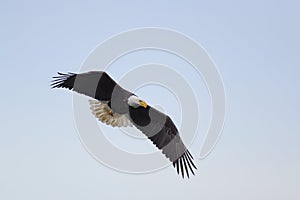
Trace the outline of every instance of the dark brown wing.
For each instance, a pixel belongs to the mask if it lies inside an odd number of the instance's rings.
[[[96,99],[100,101],[108,101],[111,99],[113,91],[117,84],[106,72],[98,71],[91,71],[93,72],[81,73],[83,74],[68,73],[66,74],[62,73],[58,73],[58,76],[54,77],[53,76],[52,85],[51,83],[52,88],[66,88],[70,90],[73,90],[81,94],[83,94]]]
[[[193,157],[185,146],[179,135],[179,133],[175,125],[170,117],[159,111],[155,109],[148,105],[147,108],[140,107],[136,108],[129,107],[129,115],[131,120],[133,124],[147,136],[162,152],[173,164],[173,166],[177,169],[177,173],[181,172],[183,179],[185,173],[189,178],[189,170],[193,175],[194,173],[193,169],[197,169],[193,162]]]

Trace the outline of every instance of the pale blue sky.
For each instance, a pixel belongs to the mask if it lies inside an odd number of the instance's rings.
[[[120,199],[182,199],[254,199],[299,199],[300,161],[299,88],[300,84],[299,73],[300,20],[299,8],[300,4],[296,1],[187,1],[183,3],[155,1],[63,1],[42,2],[38,1],[0,1],[0,35],[1,97],[0,155],[1,159],[0,172],[0,199]],[[197,176],[189,180],[181,180],[170,167],[156,173],[143,175],[130,175],[113,171],[99,164],[84,150],[77,136],[73,119],[72,96],[70,92],[49,90],[49,81],[56,71],[76,71],[92,49],[109,37],[122,31],[145,26],[165,27],[179,31],[193,38],[205,48],[217,65],[224,81],[227,99],[227,117],[222,137],[212,154],[205,160],[197,161],[198,169]]]

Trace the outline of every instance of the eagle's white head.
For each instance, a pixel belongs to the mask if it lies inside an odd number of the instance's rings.
[[[134,95],[133,95],[128,98],[128,102],[127,102],[129,106],[134,107],[132,108],[137,108],[141,106],[145,108],[147,108],[147,103],[136,96]]]

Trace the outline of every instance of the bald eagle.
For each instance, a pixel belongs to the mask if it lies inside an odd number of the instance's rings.
[[[105,124],[115,127],[119,127],[134,126],[147,136],[158,149],[162,150],[162,152],[172,163],[178,174],[181,173],[183,179],[185,174],[189,178],[189,171],[194,175],[193,169],[197,169],[193,162],[193,158],[181,139],[178,130],[170,117],[147,104],[146,102],[134,94],[124,89],[113,80],[106,72],[100,71],[93,71],[79,74],[71,73],[60,73],[56,76],[54,76],[51,84],[52,88],[65,88],[93,98],[89,102],[93,115]]]

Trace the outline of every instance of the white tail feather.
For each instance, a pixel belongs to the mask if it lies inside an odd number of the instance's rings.
[[[108,125],[110,125],[114,127],[128,127],[128,126],[132,127],[132,123],[130,121],[126,116],[127,115],[121,115],[117,113],[113,113],[112,109],[105,103],[95,100],[89,100],[90,108],[91,109],[94,116],[102,122]]]

